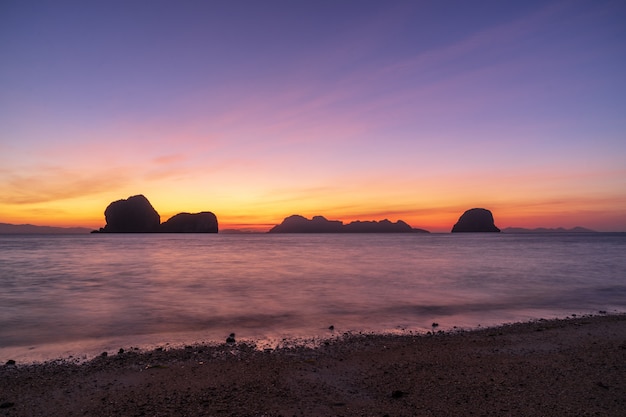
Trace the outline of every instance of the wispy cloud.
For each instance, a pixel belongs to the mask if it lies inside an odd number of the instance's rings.
[[[239,22],[225,21],[223,26],[237,35],[231,45],[221,39],[214,56],[201,55],[213,46],[188,40],[177,64],[158,69],[160,76],[150,79],[153,61],[140,59],[131,48],[119,52],[132,54],[133,75],[148,74],[147,82],[134,83],[122,68],[110,77],[111,91],[101,91],[104,105],[89,94],[91,78],[74,71],[86,63],[53,61],[59,70],[38,78],[20,77],[18,59],[14,76],[43,96],[27,92],[0,138],[0,202],[3,212],[77,207],[100,212],[110,198],[125,198],[127,191],[147,193],[161,212],[217,208],[224,219],[266,224],[290,214],[323,215],[343,220],[401,218],[417,226],[448,223],[473,204],[487,204],[513,216],[514,211],[543,212],[550,206],[562,214],[571,206],[580,210],[625,209],[619,197],[624,189],[622,104],[623,30],[611,12],[624,7],[618,2],[603,2],[600,6],[563,2],[496,7],[477,17],[460,15],[458,10],[415,2],[401,2],[394,5],[372,4],[323,18],[332,32],[319,29],[310,15],[295,14],[310,25],[296,42],[280,33],[250,41]],[[80,77],[73,90],[59,91],[59,77]],[[90,48],[70,31],[66,39],[78,48]],[[320,19],[326,5],[317,5],[311,9]],[[105,33],[99,33],[102,43],[115,50]],[[45,42],[30,46],[30,54],[45,47]],[[101,111],[78,108],[85,103]],[[455,28],[450,19],[462,22]]]
[[[152,162],[158,165],[169,165],[182,162],[188,159],[189,158],[185,155],[178,153],[174,154],[162,155],[152,159]]]
[[[4,180],[0,182],[0,196],[4,204],[35,204],[88,196],[122,188],[132,181],[132,175],[127,169],[113,168],[107,170],[89,171],[83,171],[52,166],[32,168],[32,174],[14,173],[4,176]]]

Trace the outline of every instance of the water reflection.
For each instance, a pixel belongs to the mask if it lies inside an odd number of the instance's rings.
[[[23,346],[94,338],[200,332],[208,339],[221,340],[225,331],[258,337],[277,335],[322,335],[331,323],[340,329],[381,331],[401,327],[423,329],[435,320],[443,325],[470,326],[552,314],[561,315],[583,311],[625,309],[626,288],[621,281],[626,274],[625,235],[524,236],[414,235],[117,235],[0,237],[0,347]]]

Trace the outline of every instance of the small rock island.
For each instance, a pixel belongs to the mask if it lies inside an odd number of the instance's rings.
[[[141,195],[137,195],[112,202],[105,210],[106,225],[93,233],[218,233],[218,219],[212,212],[190,213],[180,213],[175,215],[162,224],[160,222],[160,216],[145,196]]]
[[[179,213],[169,219],[160,225],[159,231],[163,233],[218,233],[218,222],[216,216],[211,212],[201,212],[199,213]]]
[[[472,209],[465,211],[451,230],[452,233],[471,233],[500,232],[500,229],[495,225],[493,216],[490,210],[482,208],[472,208]]]
[[[394,223],[386,219],[381,221],[355,221],[344,225],[342,221],[334,220],[328,220],[322,216],[314,216],[311,220],[299,215],[293,215],[284,219],[282,223],[273,227],[268,233],[430,233],[426,230],[413,228],[401,219]]]
[[[121,199],[113,202],[108,205],[104,213],[105,215],[106,225],[99,231],[105,233],[149,233],[158,231],[160,224],[160,216],[145,196],[141,195],[136,195],[125,199]]]

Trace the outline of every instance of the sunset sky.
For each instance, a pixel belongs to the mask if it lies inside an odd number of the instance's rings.
[[[498,227],[587,227],[601,231],[626,231],[626,3],[622,1],[168,1],[0,1],[0,223],[103,227],[105,207],[112,201],[144,193],[164,220],[179,212],[214,211],[222,228],[249,228],[265,230],[292,214],[343,220],[399,220],[435,232],[448,232],[463,211],[476,206],[492,210]]]

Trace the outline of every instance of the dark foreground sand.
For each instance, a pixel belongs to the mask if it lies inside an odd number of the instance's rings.
[[[518,324],[476,331],[417,336],[351,335],[316,348],[283,348],[269,352],[259,351],[248,345],[190,346],[184,349],[147,352],[129,352],[97,358],[87,364],[49,363],[34,366],[6,365],[0,367],[0,416],[198,416],[432,416],[492,415],[497,416],[626,416],[626,315],[614,315]]]

